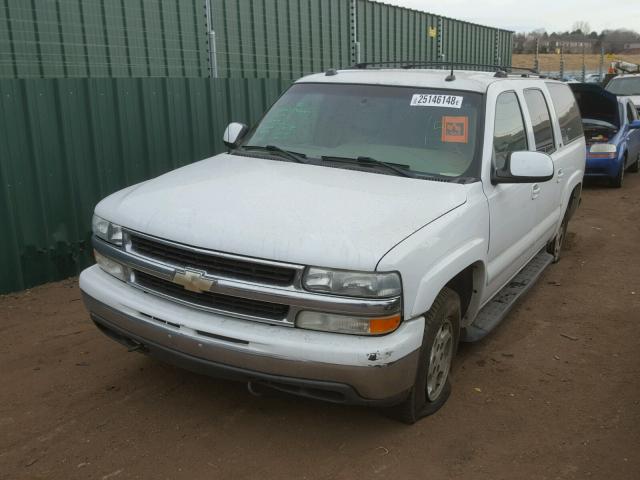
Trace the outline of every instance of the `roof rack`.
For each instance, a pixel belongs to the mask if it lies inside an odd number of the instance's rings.
[[[455,70],[486,71],[495,71],[497,77],[505,77],[509,74],[514,74],[520,72],[522,76],[536,75],[545,78],[536,69],[525,67],[507,65],[485,64],[462,62],[426,61],[400,60],[396,61],[366,62],[355,64],[350,68],[354,69],[385,68],[390,68],[394,67],[404,69],[411,69],[428,67]]]

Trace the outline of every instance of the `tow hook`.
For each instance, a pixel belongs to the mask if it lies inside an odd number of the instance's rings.
[[[260,388],[259,384],[256,384],[252,381],[248,381],[247,384],[247,388],[250,394],[254,396],[259,397],[263,396],[263,394],[260,390]]]
[[[137,343],[136,341],[136,343],[129,348],[128,347],[128,352],[135,352],[137,351],[141,353],[145,353],[148,351],[146,347],[141,343]]]

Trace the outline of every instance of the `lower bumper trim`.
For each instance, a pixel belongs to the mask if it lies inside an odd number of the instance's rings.
[[[91,318],[101,332],[132,350],[147,354],[166,363],[197,373],[213,377],[250,383],[300,396],[334,403],[383,407],[396,404],[405,399],[409,392],[408,390],[384,399],[368,399],[361,396],[352,386],[337,382],[314,380],[269,374],[223,364],[215,362],[174,350],[127,332],[113,323],[94,313],[90,313]]]
[[[271,326],[195,311],[146,295],[119,282],[94,266],[81,274],[80,281],[83,301],[93,320],[103,332],[133,350],[144,351],[167,362],[213,376],[250,381],[300,395],[342,403],[366,405],[389,405],[402,400],[413,386],[418,365],[424,320],[420,317],[402,324],[398,330],[386,336],[368,338]]]

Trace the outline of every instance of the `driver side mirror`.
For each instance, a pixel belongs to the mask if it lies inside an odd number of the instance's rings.
[[[632,129],[640,129],[640,120],[635,120],[629,124],[629,128]]]
[[[496,184],[503,183],[526,183],[545,182],[551,180],[554,175],[554,165],[550,156],[544,153],[527,151],[521,151],[519,152],[512,152],[507,159],[504,168],[494,170],[492,176],[492,183]]]
[[[225,130],[223,137],[223,141],[226,146],[231,149],[236,148],[239,143],[249,130],[246,124],[234,122],[229,124]]]

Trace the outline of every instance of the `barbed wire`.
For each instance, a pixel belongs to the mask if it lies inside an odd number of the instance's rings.
[[[280,78],[295,78],[304,75],[310,74],[315,72],[315,70],[294,70],[272,69],[255,69],[242,67],[244,68],[227,68],[226,70],[230,72],[245,73],[253,72],[255,75],[250,78],[257,78],[261,77],[265,74],[271,75],[274,80]],[[110,62],[103,62],[97,61],[90,64],[88,68],[107,68],[110,66],[114,69],[131,67],[148,69],[148,63],[141,63],[123,62],[116,65]],[[28,67],[39,69],[39,65],[32,62],[18,62],[0,60],[0,65],[17,65],[23,68]],[[62,61],[55,64],[46,66],[47,70],[53,66],[63,66],[87,69],[87,64],[67,61]],[[174,64],[163,63],[157,63],[152,66],[152,70],[164,70],[172,68],[181,69]],[[162,78],[167,78],[165,73],[156,75],[150,74],[144,76],[152,76]],[[31,77],[40,77],[39,74]],[[231,80],[238,80],[238,78],[228,79]],[[75,77],[79,79],[85,77]],[[226,78],[220,78],[222,81]]]

